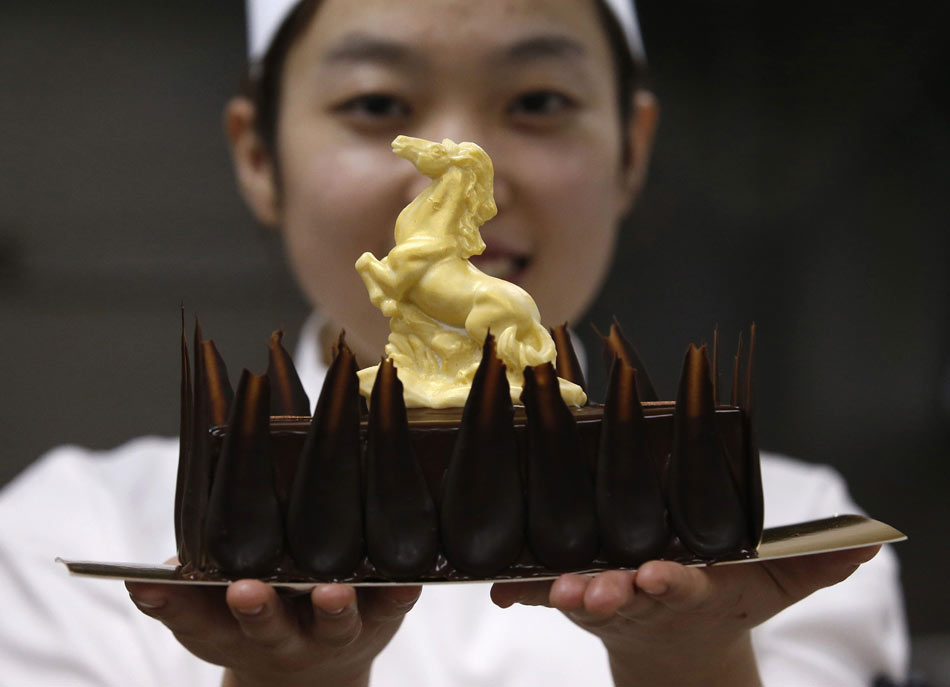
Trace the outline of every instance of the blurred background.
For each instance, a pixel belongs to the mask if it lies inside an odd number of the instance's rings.
[[[747,0],[720,2],[639,0],[641,19],[662,115],[650,180],[624,234],[609,285],[587,319],[604,329],[615,314],[636,342],[659,388],[672,398],[686,343],[709,340],[717,323],[724,351],[753,320],[758,324],[759,432],[764,448],[834,465],[846,476],[856,499],[870,514],[907,532],[911,540],[898,546],[919,667],[926,670],[950,653],[950,595],[946,594],[950,421],[950,298],[948,54],[946,3],[802,2],[776,6]],[[266,366],[266,338],[273,328],[284,325],[292,345],[306,307],[285,272],[278,238],[256,228],[235,190],[220,124],[222,106],[239,82],[244,56],[243,2],[143,0],[133,3],[35,0],[0,4],[0,308],[4,392],[0,397],[0,483],[6,483],[44,451],[65,442],[105,449],[142,434],[177,433],[179,304],[198,312],[235,374],[243,365],[259,371]],[[585,322],[577,324],[591,351],[596,339]],[[592,389],[603,389],[595,370]]]

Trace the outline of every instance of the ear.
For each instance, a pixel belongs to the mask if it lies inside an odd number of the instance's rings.
[[[279,223],[279,197],[275,168],[272,155],[254,127],[256,112],[253,102],[247,97],[239,96],[231,99],[226,106],[224,117],[225,132],[229,143],[236,178],[241,194],[259,222],[268,227],[276,228]]]
[[[644,184],[649,165],[659,114],[659,108],[657,100],[653,93],[644,89],[639,89],[634,92],[630,119],[627,133],[631,148],[630,157],[625,167],[623,182],[625,195],[622,210],[624,215],[631,210]]]

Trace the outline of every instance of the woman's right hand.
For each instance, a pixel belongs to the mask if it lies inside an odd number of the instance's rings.
[[[141,611],[165,624],[184,647],[203,660],[226,667],[223,685],[229,687],[266,685],[270,687],[293,687],[297,685],[331,684],[343,687],[367,685],[372,661],[390,640],[420,595],[421,586],[380,587],[356,589],[344,584],[320,584],[308,592],[293,596],[279,595],[272,586],[256,580],[239,580],[225,588],[126,582],[132,600]]]

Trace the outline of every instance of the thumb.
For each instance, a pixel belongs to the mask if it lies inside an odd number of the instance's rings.
[[[834,585],[846,579],[863,564],[873,559],[881,549],[881,545],[871,546],[764,562],[769,573],[787,596],[794,602],[802,599],[820,589]]]

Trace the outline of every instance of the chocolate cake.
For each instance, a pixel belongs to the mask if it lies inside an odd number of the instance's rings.
[[[405,408],[401,382],[391,361],[382,361],[368,406],[359,395],[356,361],[341,333],[314,414],[278,331],[270,339],[270,362],[265,375],[244,371],[233,393],[221,355],[195,326],[193,367],[182,333],[181,444],[175,511],[176,536],[183,575],[196,579],[251,577],[284,581],[430,581],[549,576],[567,571],[634,567],[652,558],[702,563],[754,556],[762,532],[763,510],[759,458],[754,433],[752,369],[754,327],[747,354],[735,356],[730,403],[720,403],[715,337],[711,361],[705,345],[687,350],[675,402],[660,400],[633,346],[615,322],[603,340],[609,380],[604,403],[570,409],[558,391],[558,375],[584,387],[584,379],[565,326],[551,331],[557,347],[557,363],[525,368],[522,405],[512,405],[506,373],[489,334],[465,408]]]

